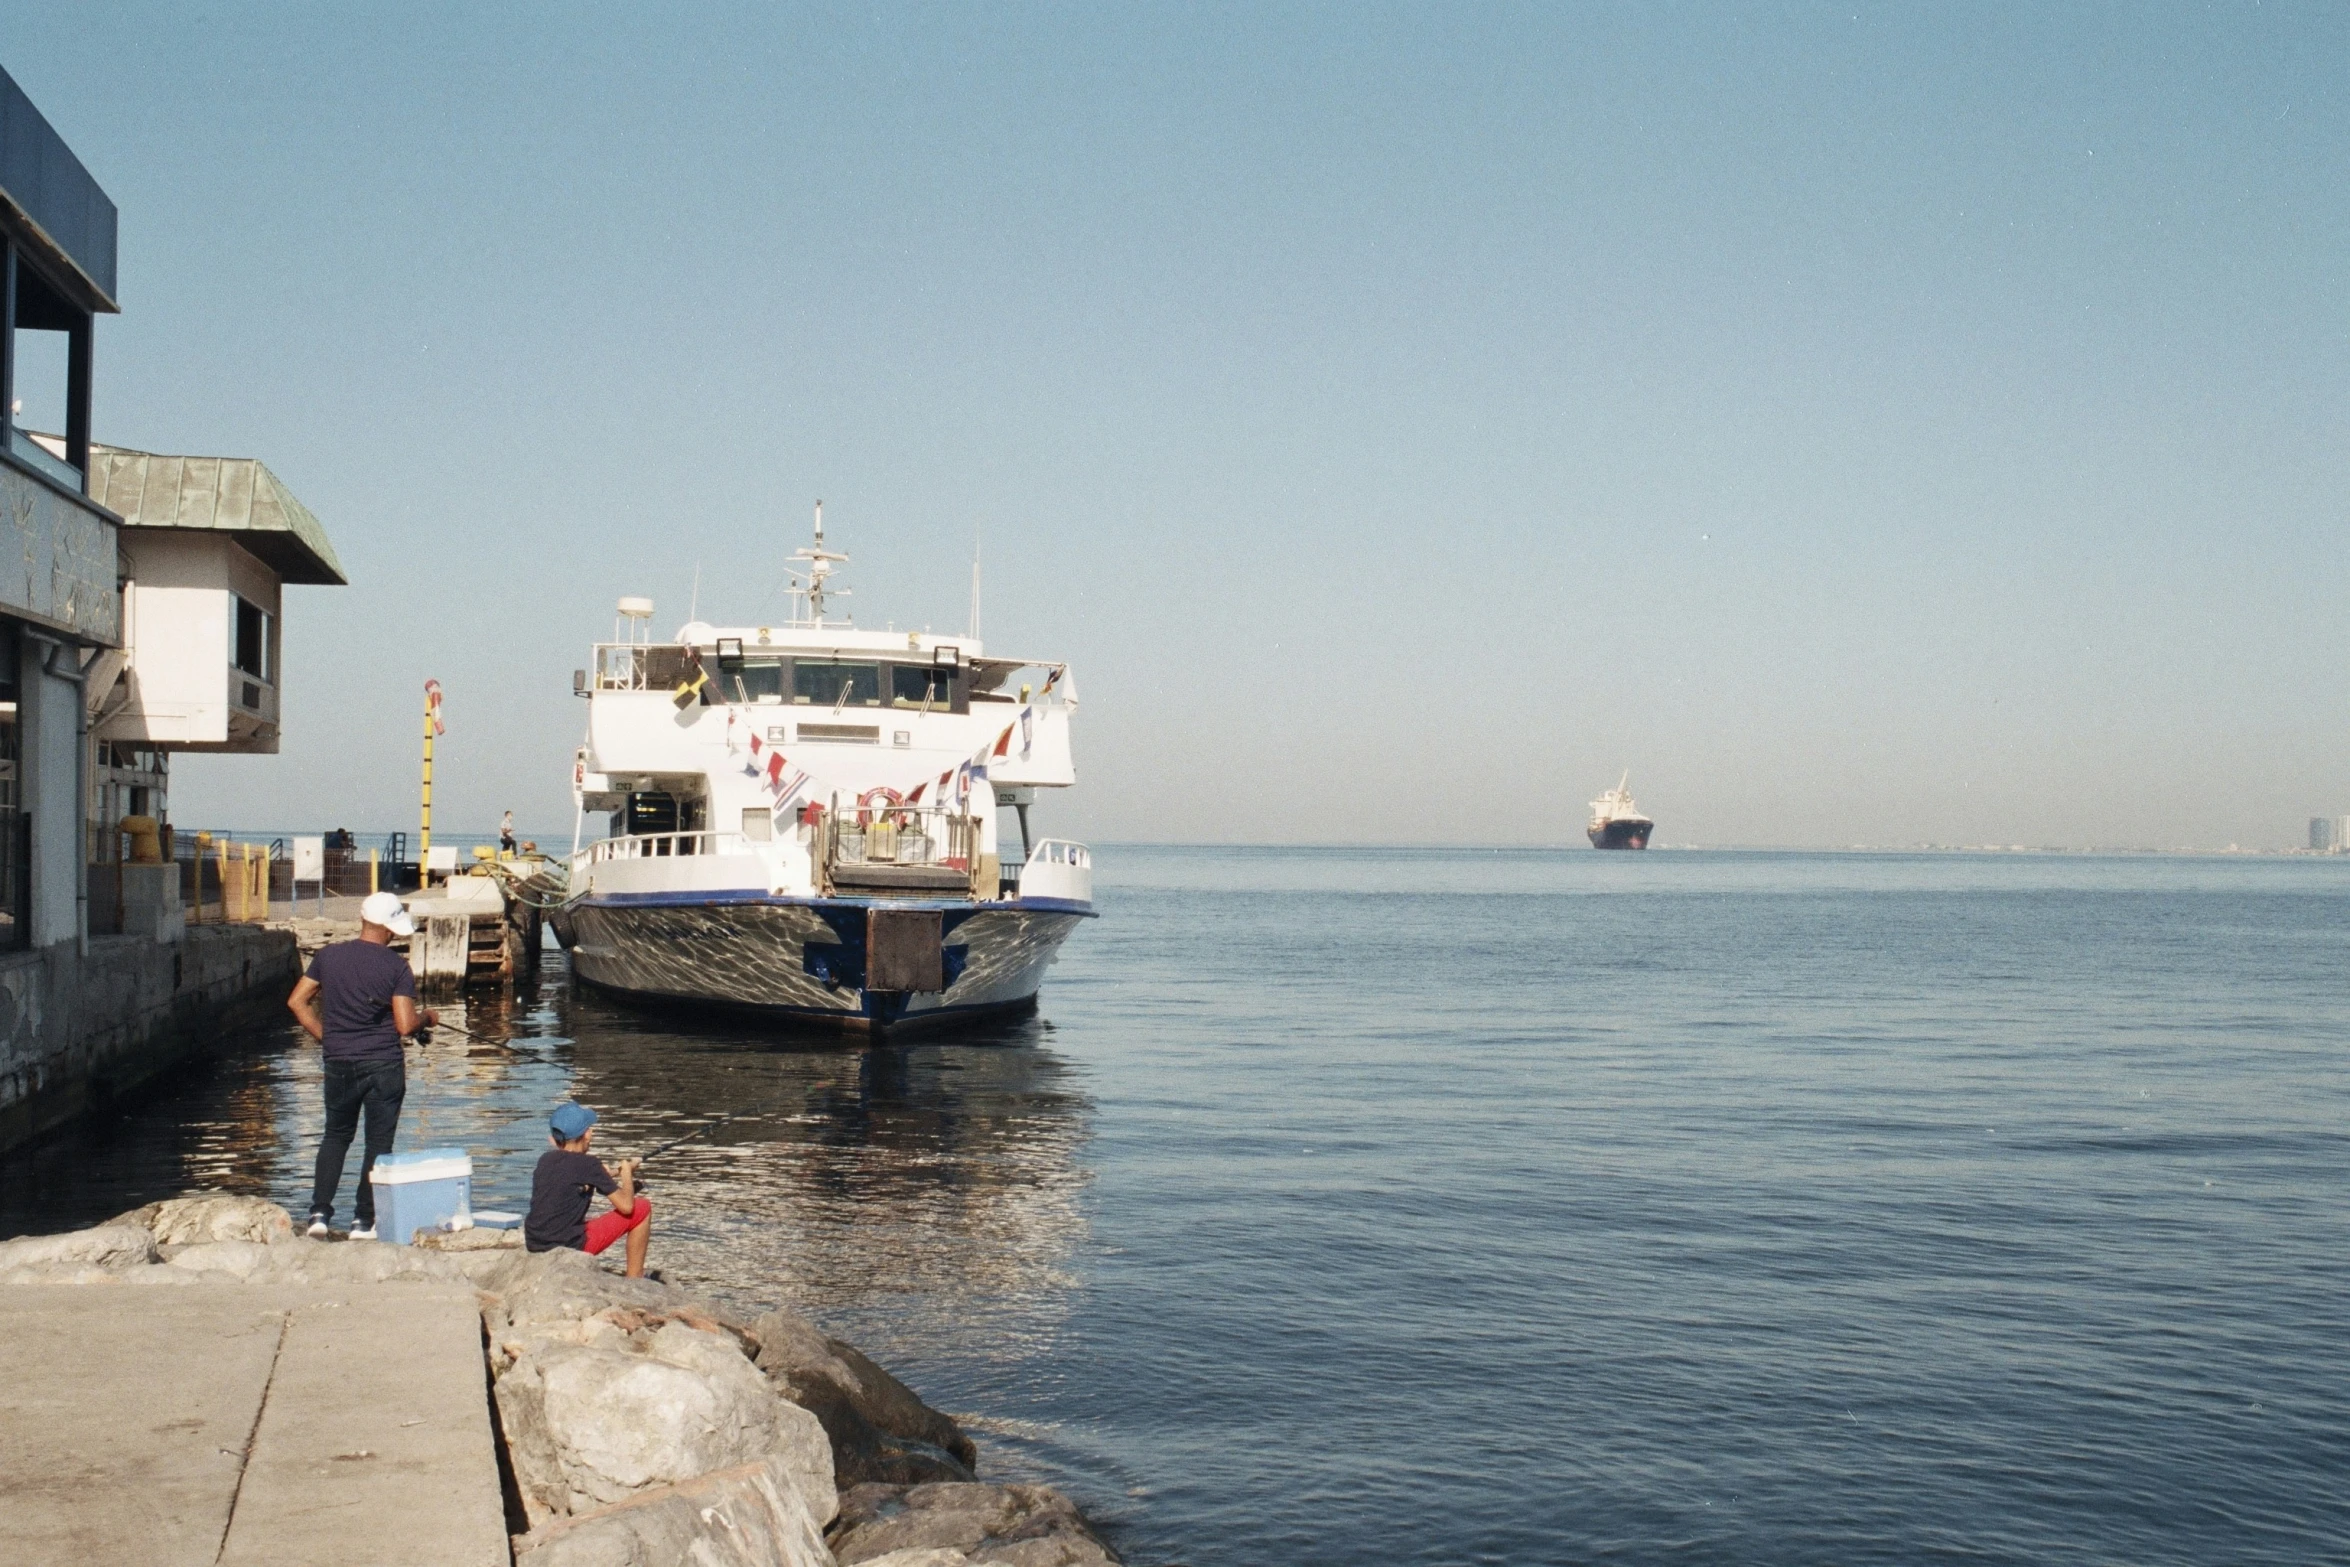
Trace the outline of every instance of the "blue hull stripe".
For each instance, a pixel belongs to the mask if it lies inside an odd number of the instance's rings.
[[[910,1033],[923,1031],[936,1024],[965,1024],[992,1016],[1013,1017],[1029,1015],[1037,1010],[1038,998],[1034,993],[1013,1000],[934,1007],[891,1017],[876,1016],[869,1008],[855,1011],[681,997],[664,993],[637,991],[579,977],[589,988],[631,1004],[740,1016],[764,1016],[787,1022],[823,1025],[827,1031],[857,1033]]]
[[[967,900],[929,900],[906,898],[819,898],[772,894],[754,889],[719,889],[695,891],[593,894],[577,901],[578,905],[626,908],[740,906],[794,906],[821,909],[871,908],[981,912],[1037,912],[1099,917],[1090,902],[1046,898],[974,902]]]

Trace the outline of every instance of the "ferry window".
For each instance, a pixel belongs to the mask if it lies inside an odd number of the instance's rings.
[[[777,703],[782,700],[783,666],[779,659],[740,661],[722,668],[720,678],[728,698],[739,704]]]
[[[673,833],[679,831],[679,802],[676,796],[665,792],[645,791],[632,793],[627,797],[625,830],[632,835]]]
[[[892,703],[894,707],[941,711],[952,711],[953,673],[949,668],[932,665],[896,665],[891,667],[892,683]]]
[[[829,706],[848,705],[880,705],[880,668],[878,664],[796,660],[793,667],[793,691],[795,703]]]
[[[267,666],[268,617],[265,612],[240,598],[235,598],[236,617],[234,666],[240,671],[261,680],[270,678]]]
[[[747,840],[757,842],[767,842],[772,840],[772,812],[770,808],[744,808],[741,812],[741,834]]]

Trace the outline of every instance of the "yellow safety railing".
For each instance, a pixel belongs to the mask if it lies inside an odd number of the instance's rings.
[[[190,867],[194,877],[193,896],[188,916],[191,923],[264,923],[269,917],[269,895],[273,854],[268,844],[209,841],[199,834],[196,856]]]

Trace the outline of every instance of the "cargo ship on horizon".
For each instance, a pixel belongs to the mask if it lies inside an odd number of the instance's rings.
[[[1639,811],[1628,789],[1628,770],[1616,786],[1591,803],[1592,815],[1587,834],[1594,848],[1605,850],[1645,850],[1654,827],[1653,821]]]

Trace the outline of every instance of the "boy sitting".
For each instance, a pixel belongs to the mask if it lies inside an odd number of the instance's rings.
[[[643,1277],[649,1241],[650,1201],[635,1193],[636,1160],[621,1161],[616,1176],[589,1153],[597,1117],[594,1111],[573,1101],[557,1107],[550,1119],[550,1149],[542,1155],[534,1174],[532,1199],[524,1227],[525,1246],[533,1253],[568,1246],[597,1256],[624,1234],[628,1237],[625,1272],[628,1277]],[[588,1211],[597,1192],[610,1198],[611,1210],[589,1221]]]

